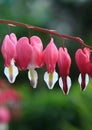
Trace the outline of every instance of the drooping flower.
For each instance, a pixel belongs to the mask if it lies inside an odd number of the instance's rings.
[[[71,86],[71,80],[69,76],[68,77],[69,73],[71,64],[71,59],[66,48],[61,48],[60,46],[58,56],[58,64],[60,76],[59,80],[59,84],[61,88],[64,93],[64,94],[68,94],[69,90]]]
[[[18,40],[18,43],[16,47],[16,61],[17,65],[20,70],[24,70],[29,69],[28,73],[28,77],[32,86],[34,87],[32,88],[36,88],[37,85],[38,75],[35,69],[36,68],[38,68],[42,66],[43,64],[43,56],[42,52],[43,48],[42,42],[40,38],[36,36],[32,36],[29,40],[27,37],[23,37]]]
[[[32,48],[32,54],[29,66],[27,67],[30,68],[38,68],[43,66],[43,46],[42,42],[40,38],[36,36],[32,36],[30,39],[30,41]]]
[[[58,75],[55,70],[56,64],[58,57],[58,50],[55,45],[52,37],[50,41],[50,42],[45,49],[43,53],[44,61],[46,64],[47,73],[46,71],[44,75],[44,80],[46,83],[49,89],[53,89],[54,85],[57,81],[58,79]]]
[[[10,123],[11,115],[9,111],[8,108],[4,107],[6,106],[1,106],[0,109],[0,129],[3,130],[8,130],[9,129],[8,125],[9,121]]]
[[[90,55],[90,50],[88,48],[84,48],[82,51],[82,49],[78,49],[75,54],[75,60],[77,65],[80,72],[80,74],[78,78],[78,81],[80,85],[82,90],[85,90],[87,86],[89,81],[88,70],[89,67],[88,67],[90,60],[89,61]]]
[[[30,58],[32,54],[32,49],[30,44],[29,43],[29,39],[27,37],[23,37],[19,39],[17,44],[16,47],[16,60],[15,58],[16,62],[17,65],[19,70],[26,70],[30,62]]]
[[[0,124],[3,123],[8,123],[9,122],[11,117],[10,118],[10,113],[8,109],[6,107],[2,106],[0,108]]]
[[[15,80],[17,75],[18,75],[18,70],[14,63],[15,61],[16,51],[17,39],[15,34],[13,33],[9,34],[11,35],[6,35],[3,41],[2,45],[1,50],[4,60],[4,66],[5,64],[4,72],[10,83],[14,83]]]
[[[13,107],[17,105],[15,104],[19,104],[21,100],[21,96],[20,95],[16,90],[9,88],[7,88],[7,89],[1,92],[0,95],[0,105],[6,105],[10,107]]]

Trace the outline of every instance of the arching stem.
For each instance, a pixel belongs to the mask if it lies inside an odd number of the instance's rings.
[[[8,20],[0,19],[0,24],[6,24],[10,26],[19,26],[24,27],[28,29],[32,29],[38,31],[50,34],[61,38],[66,39],[72,40],[77,42],[83,46],[91,49],[92,51],[92,47],[84,43],[84,42],[80,37],[76,37],[68,35],[66,35],[56,32],[58,31],[48,29],[42,28],[35,26],[27,24],[21,22],[11,21],[13,20]]]

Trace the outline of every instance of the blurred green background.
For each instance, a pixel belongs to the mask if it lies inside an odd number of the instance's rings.
[[[39,79],[37,89],[34,89],[31,87],[27,77],[27,71],[23,72],[20,72],[13,86],[16,90],[20,92],[23,98],[22,101],[21,119],[11,121],[10,126],[10,130],[92,130],[92,103],[91,105],[92,99],[92,81],[90,77],[90,82],[85,92],[81,91],[77,80],[79,73],[75,63],[74,56],[77,49],[81,46],[74,41],[65,40],[65,45],[68,49],[70,55],[72,59],[72,63],[70,75],[72,80],[72,86],[69,95],[64,95],[59,87],[58,82],[55,86],[53,90],[49,90],[43,80],[43,76],[45,71],[46,71],[45,66],[41,69],[37,69],[39,75]],[[92,0],[0,0],[0,19],[8,19],[17,21],[33,25],[58,31],[60,33],[75,36],[81,37],[87,45],[91,45],[92,41],[91,42],[92,36]],[[28,36],[28,30],[24,28],[20,27],[10,27],[11,32],[14,32],[17,36],[19,38],[23,36]],[[38,35],[42,39],[44,47],[47,45],[51,37],[47,34],[36,31],[31,30],[31,35]],[[4,37],[8,32],[8,28],[7,25],[0,25],[0,42],[2,46],[2,41]],[[0,76],[2,79],[6,79],[3,72],[3,59],[0,53]],[[60,38],[54,37],[55,42],[58,48],[63,44]],[[58,67],[57,70],[58,72]]]

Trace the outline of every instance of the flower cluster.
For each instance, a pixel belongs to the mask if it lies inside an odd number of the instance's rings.
[[[9,34],[11,35],[6,35],[3,41],[3,43],[1,49],[2,54],[4,59],[4,66],[5,64],[4,72],[10,83],[14,83],[17,76],[19,72],[19,70],[28,70],[28,77],[33,88],[35,88],[37,87],[38,75],[36,69],[37,68],[43,67],[44,64],[46,64],[46,71],[44,75],[44,80],[46,83],[49,89],[53,89],[53,88],[55,84],[58,80],[58,74],[55,69],[57,63],[57,65],[59,69],[60,76],[59,81],[59,85],[61,88],[64,94],[68,94],[71,86],[71,80],[69,76],[70,69],[71,65],[71,59],[66,47],[60,47],[58,50],[54,42],[53,38],[50,39],[50,41],[44,50],[43,49],[43,45],[41,39],[37,36],[33,36],[29,38],[25,37],[21,37],[21,38],[17,40],[16,35],[13,33]],[[83,91],[85,89],[87,85],[89,80],[88,75],[91,75],[92,77],[92,72],[91,68],[92,64],[90,60],[90,50],[87,48],[77,50],[75,57],[76,63],[78,67],[81,74],[79,76],[78,80],[80,85]]]
[[[49,89],[52,89],[57,81],[58,79],[58,75],[56,71],[55,72],[56,63],[58,63],[58,66],[60,71],[60,75],[59,84],[65,94],[67,94],[69,91],[71,85],[71,81],[68,75],[69,75],[70,66],[71,64],[71,60],[66,48],[62,48],[62,47],[58,50],[54,43],[53,38],[51,38],[50,42],[44,50],[43,49],[43,45],[41,40],[38,36],[34,36],[30,37],[30,39],[26,37],[21,37],[18,41],[15,34],[13,33],[9,34],[11,35],[6,35],[3,41],[3,43],[1,49],[2,54],[4,59],[4,63],[5,67],[4,72],[10,83],[14,83],[15,80],[17,75],[18,75],[18,70],[27,70],[28,68],[28,77],[33,88],[36,88],[38,79],[38,75],[36,70],[34,69],[42,67],[45,63],[46,65],[47,72],[45,72],[44,76],[44,80],[46,83]],[[16,67],[15,65],[16,63]]]

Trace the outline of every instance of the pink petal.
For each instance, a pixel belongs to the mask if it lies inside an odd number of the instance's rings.
[[[17,43],[15,34],[11,33],[13,34],[10,34],[10,36],[8,35],[6,35],[3,41],[3,43],[1,49],[1,50],[4,60],[5,67],[6,65],[7,67],[10,66],[12,59],[14,59],[16,54],[16,43]]]
[[[6,123],[4,122],[9,122],[11,117],[10,118],[10,113],[8,109],[4,107],[0,107],[0,122]]]
[[[38,68],[42,66],[43,64],[43,51],[42,53],[43,46],[40,38],[36,36],[32,36],[30,39],[30,44],[31,42],[30,46],[32,47],[32,54],[30,59],[30,63],[28,67],[29,68],[34,68],[38,67]]]
[[[53,41],[53,39],[52,37],[50,42],[45,49],[43,53],[44,59],[45,64],[46,62],[46,66],[48,73],[53,73],[55,69],[57,60],[58,58],[58,50],[55,45]]]
[[[37,46],[33,46],[32,49],[32,54],[30,59],[30,63],[28,67],[29,68],[38,68],[42,66],[44,62],[43,59],[43,55],[42,50],[40,50]]]
[[[27,69],[28,65],[29,65],[32,54],[32,48],[30,44],[29,43],[29,39],[27,37],[23,37],[19,39],[16,47],[16,61],[17,65],[20,70],[24,70]]]
[[[32,46],[36,46],[41,50],[43,50],[43,45],[41,39],[37,36],[33,36],[30,38],[30,42]]]
[[[88,69],[88,65],[90,61],[89,57],[90,59],[90,50],[88,48],[84,48],[82,51],[82,49],[78,49],[75,54],[75,60],[79,70],[80,70],[81,73],[87,73]]]
[[[14,44],[16,45],[17,43],[17,38],[15,34],[13,33],[10,34],[10,39],[13,43]]]
[[[61,76],[65,76],[69,75],[70,68],[71,64],[71,59],[68,53],[66,48],[59,48],[58,59],[58,63],[59,71]]]

